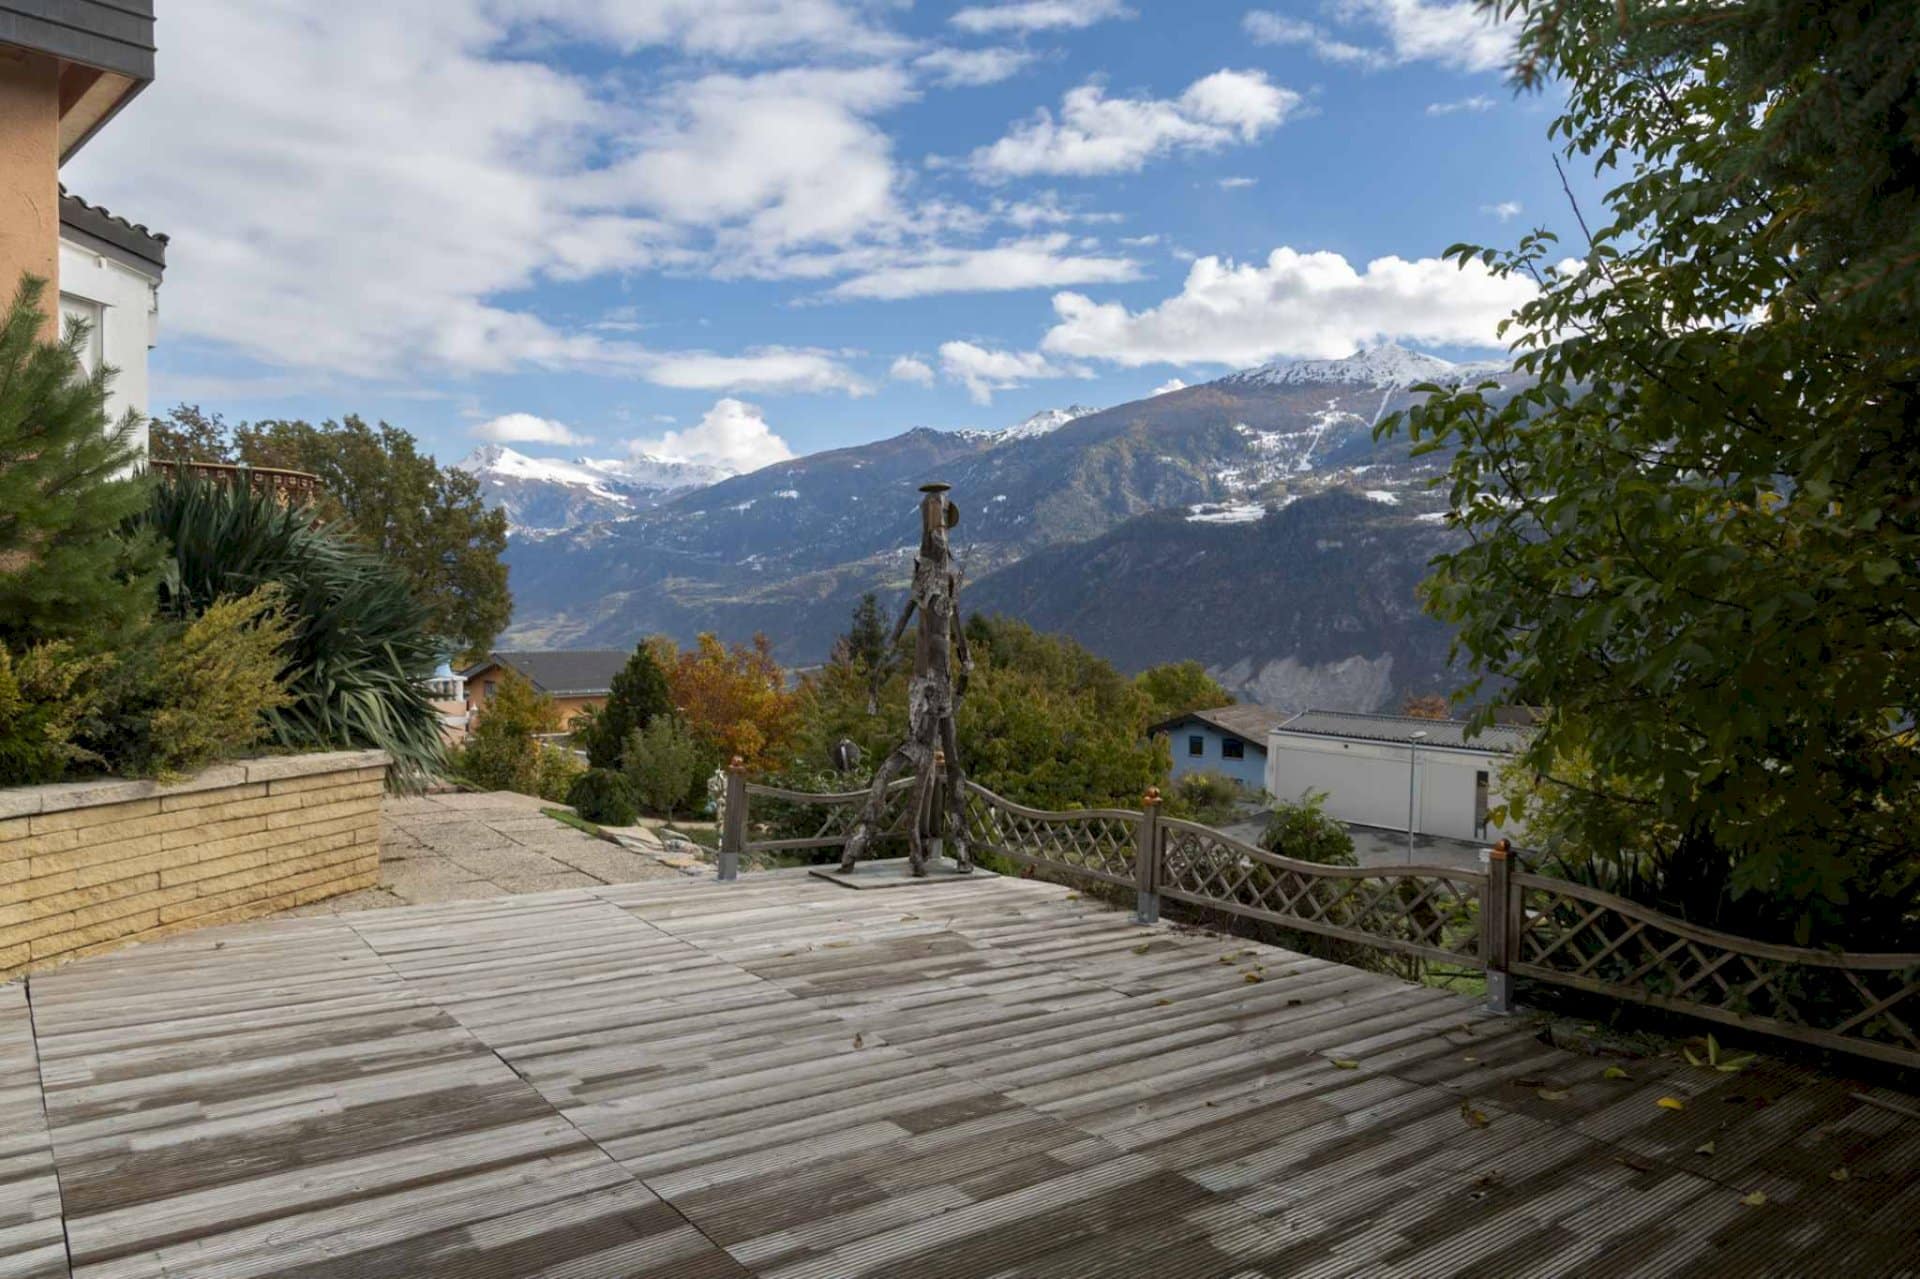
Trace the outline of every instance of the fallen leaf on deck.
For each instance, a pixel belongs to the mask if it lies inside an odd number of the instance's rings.
[[[1536,1094],[1540,1099],[1551,1102],[1559,1102],[1567,1100],[1570,1096],[1570,1092],[1566,1089],[1550,1088],[1539,1088]]]
[[[1338,1069],[1349,1070],[1358,1069],[1360,1064],[1357,1060],[1349,1059],[1332,1059],[1332,1065]]]
[[[852,946],[855,943],[851,940],[838,940],[825,943],[827,948],[843,948]]]
[[[901,917],[901,922],[905,922],[917,920],[919,917],[913,914],[906,914]]]
[[[853,1047],[857,1049],[863,1047],[864,1038],[862,1033],[856,1033],[853,1040]]]
[[[1619,1155],[1615,1157],[1617,1162],[1636,1171],[1643,1172],[1651,1171],[1654,1166],[1651,1161],[1637,1156],[1627,1155]]]
[[[1132,952],[1136,954],[1145,954],[1149,952],[1151,948],[1151,942],[1141,944],[1132,948]]]
[[[1468,1100],[1463,1099],[1460,1105],[1460,1113],[1463,1119],[1469,1126],[1477,1129],[1486,1128],[1490,1122],[1489,1118],[1483,1111],[1473,1108]]]
[[[1477,1063],[1479,1059],[1475,1056],[1469,1055],[1464,1055],[1461,1060],[1466,1063]]]
[[[1170,1005],[1173,1001],[1167,998],[1160,998],[1155,1001],[1157,1006],[1163,1006]]]
[[[1072,901],[1079,900],[1081,895],[1077,893],[1070,893],[1066,895],[1065,900]]]
[[[1474,1178],[1472,1184],[1477,1187],[1486,1188],[1497,1187],[1503,1183],[1503,1175],[1496,1170],[1491,1170]]]
[[[1262,976],[1256,972],[1246,972],[1243,976],[1244,981],[1248,983],[1258,983],[1264,980]]]
[[[1713,1156],[1716,1152],[1716,1143],[1710,1139],[1694,1149],[1695,1154],[1706,1156]]]
[[[1285,1003],[1290,1007],[1303,1005],[1304,1000],[1300,998],[1289,998]]]
[[[1834,1169],[1829,1175],[1830,1179],[1837,1182],[1844,1182],[1850,1180],[1850,1174],[1846,1167],[1842,1166]]]
[[[1657,1100],[1656,1105],[1661,1108],[1676,1111],[1684,1110],[1686,1102],[1671,1096],[1663,1096]]]
[[[1609,1066],[1602,1073],[1602,1078],[1610,1080],[1630,1080],[1631,1076],[1623,1069],[1617,1066]]]
[[[1232,955],[1224,955],[1219,958],[1217,962],[1223,965],[1230,965],[1234,962]]]
[[[1763,1206],[1767,1201],[1767,1195],[1762,1191],[1756,1190],[1740,1198],[1739,1203],[1748,1206]]]

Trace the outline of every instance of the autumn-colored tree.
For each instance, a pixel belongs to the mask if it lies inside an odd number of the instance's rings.
[[[1134,676],[1134,684],[1151,702],[1150,718],[1157,722],[1197,710],[1216,708],[1232,704],[1235,698],[1210,676],[1201,663],[1190,659],[1151,667]]]
[[[799,702],[795,692],[788,688],[786,673],[772,656],[771,643],[765,635],[756,635],[751,645],[725,644],[712,634],[701,634],[694,648],[680,652],[669,668],[668,682],[674,705],[693,734],[724,757],[740,756],[750,769],[765,770],[781,764],[800,730]]]
[[[1400,712],[1403,716],[1422,719],[1443,720],[1451,718],[1449,702],[1445,696],[1440,694],[1410,694],[1404,698]]]

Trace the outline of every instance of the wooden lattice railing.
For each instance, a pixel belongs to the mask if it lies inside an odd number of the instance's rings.
[[[1032,809],[1013,803],[974,783],[966,784],[966,836],[973,849],[993,852],[1018,864],[1038,866],[1125,887],[1137,885],[1140,812],[1102,809],[1058,811]]]
[[[1481,873],[1435,866],[1339,867],[1292,859],[1260,849],[1193,822],[1159,819],[1159,854],[1155,890],[1164,898],[1432,960],[1479,967],[1479,915],[1488,877]]]
[[[869,792],[806,792],[749,783],[743,787],[746,798],[763,819],[777,815],[789,819],[779,824],[812,826],[811,833],[806,835],[743,840],[741,851],[752,853],[805,850],[843,846],[867,800]],[[894,781],[888,788],[881,819],[874,834],[880,836],[904,834],[911,811],[911,794],[915,779],[911,776]],[[817,821],[810,820],[817,809]]]
[[[1662,1008],[1910,1067],[1920,1067],[1920,954],[1847,954],[1773,945],[1704,929],[1596,889],[1515,869],[1503,851],[1491,854],[1484,872],[1437,866],[1330,867],[1271,853],[1200,824],[1160,816],[1158,794],[1150,792],[1142,811],[1111,809],[1054,811],[1026,808],[971,782],[965,786],[965,836],[974,849],[1023,865],[1137,890],[1139,919],[1152,923],[1163,898],[1410,957],[1484,972],[1490,1004],[1505,1010],[1515,976]],[[748,784],[738,768],[728,774],[720,874],[733,879],[741,853],[842,847],[868,792],[808,793]],[[789,828],[794,810],[820,809],[820,819],[805,836],[751,837],[754,817],[780,805]],[[892,783],[879,836],[903,837],[911,815],[912,778]]]
[[[1603,891],[1544,875],[1512,874],[1510,971],[1516,974],[1906,1065],[1920,1065],[1920,954],[1842,954],[1764,943],[1691,925]]]

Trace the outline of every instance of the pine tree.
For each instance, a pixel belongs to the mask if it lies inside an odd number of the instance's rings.
[[[156,546],[149,536],[122,536],[120,526],[146,504],[146,484],[134,470],[140,459],[132,415],[115,427],[108,423],[105,403],[113,371],[103,368],[86,377],[80,357],[86,326],[71,322],[61,340],[42,339],[44,280],[24,276],[0,330],[0,643],[19,646],[36,641],[83,637],[108,643],[152,614]]]
[[[655,717],[673,709],[667,678],[647,643],[643,641],[611,682],[608,700],[586,727],[575,735],[577,744],[587,751],[592,768],[619,770],[629,735],[648,726]]]

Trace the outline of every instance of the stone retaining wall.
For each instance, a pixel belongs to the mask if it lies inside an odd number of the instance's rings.
[[[194,927],[261,915],[377,884],[379,873],[379,812],[389,760],[381,751],[355,751],[256,759],[215,766],[186,781],[167,783],[111,780],[0,790],[0,980],[81,955]]]

